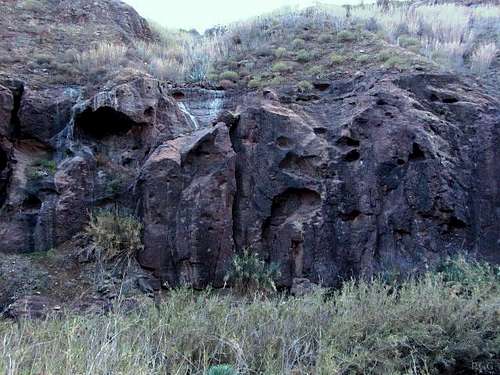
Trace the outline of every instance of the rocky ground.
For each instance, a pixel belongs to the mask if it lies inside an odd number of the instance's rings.
[[[25,49],[18,53],[13,48],[44,49],[54,56],[63,53],[70,40],[77,48],[98,37],[126,40],[153,38],[146,22],[131,9],[116,1],[101,1],[99,7],[81,7],[74,1],[50,0],[59,11],[49,14],[23,8],[22,2],[0,2],[6,36],[1,42],[2,53],[15,60],[2,59],[0,85],[0,306],[22,316],[24,306],[32,304],[35,310],[57,309],[64,303],[84,310],[87,305],[105,306],[122,290],[122,274],[100,269],[83,255],[88,244],[82,234],[92,209],[120,207],[137,216],[143,225],[143,251],[125,279],[128,293],[153,292],[163,286],[189,285],[197,288],[221,286],[233,255],[248,247],[281,267],[280,287],[292,287],[294,278],[334,286],[347,277],[380,273],[408,274],[431,267],[449,254],[465,251],[493,262],[500,262],[500,157],[499,98],[479,80],[439,71],[429,63],[403,69],[373,64],[356,66],[355,71],[334,73],[312,82],[313,88],[307,92],[285,82],[272,88],[245,89],[173,84],[142,74],[126,74],[100,85],[67,84],[49,79],[58,68],[25,66]],[[50,29],[43,40],[24,27],[36,23]],[[12,26],[20,13],[30,19],[21,29]],[[61,19],[73,30],[68,40]]]

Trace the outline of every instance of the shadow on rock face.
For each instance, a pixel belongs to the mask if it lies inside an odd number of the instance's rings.
[[[4,203],[6,199],[6,191],[8,183],[7,168],[8,160],[7,155],[4,150],[3,151],[0,147],[0,208]]]

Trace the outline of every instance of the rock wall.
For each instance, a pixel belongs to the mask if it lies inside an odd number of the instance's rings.
[[[467,251],[495,262],[500,261],[500,210],[499,101],[481,93],[481,88],[448,75],[418,73],[403,75],[382,74],[323,83],[317,94],[309,96],[291,94],[285,90],[226,94],[204,90],[173,88],[150,78],[138,78],[104,89],[90,97],[75,89],[36,90],[11,80],[0,83],[0,251],[15,253],[42,251],[61,245],[83,230],[90,209],[120,206],[139,216],[144,225],[144,250],[139,256],[140,263],[168,286],[185,284],[200,288],[210,284],[220,287],[233,255],[248,247],[268,261],[278,263],[282,272],[278,285],[290,287],[294,278],[305,278],[331,286],[348,276],[384,272],[414,273],[457,251]]]

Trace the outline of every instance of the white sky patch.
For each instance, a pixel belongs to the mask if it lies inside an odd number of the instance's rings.
[[[313,0],[123,0],[127,3],[131,5],[144,17],[155,21],[160,24],[171,28],[196,29],[201,32],[215,25],[221,24],[225,24],[255,16],[277,9],[284,6],[298,6],[303,7],[313,5],[319,1]],[[337,5],[350,4],[359,4],[362,0],[324,0],[319,3],[335,4]],[[363,2],[367,4],[374,1],[366,0]]]

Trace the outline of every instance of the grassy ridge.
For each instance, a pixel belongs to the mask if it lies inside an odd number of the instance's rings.
[[[0,372],[4,374],[207,374],[214,365],[227,364],[239,374],[433,374],[460,370],[478,374],[497,373],[500,353],[500,269],[459,260],[448,263],[439,273],[430,273],[417,280],[409,280],[395,285],[378,279],[367,282],[348,282],[338,291],[296,298],[282,296],[241,298],[208,291],[201,293],[185,290],[171,291],[157,309],[150,302],[134,313],[114,312],[104,317],[67,315],[61,318],[42,321],[0,322]]]

